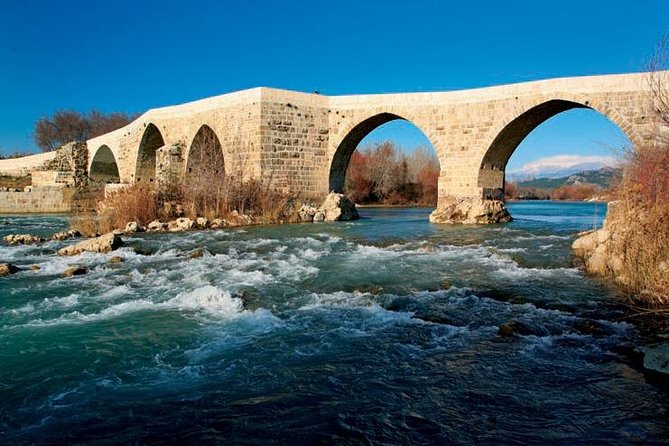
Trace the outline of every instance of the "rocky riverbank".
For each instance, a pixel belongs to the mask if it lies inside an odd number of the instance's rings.
[[[84,252],[101,253],[108,253],[124,245],[121,236],[145,232],[183,232],[197,230],[213,230],[261,224],[260,220],[255,219],[251,216],[234,211],[226,219],[218,218],[210,220],[205,217],[190,218],[182,217],[167,221],[155,220],[150,222],[145,226],[135,221],[128,222],[123,228],[119,228],[105,234],[98,234],[60,249],[55,253],[60,256],[74,256]],[[327,222],[355,220],[359,217],[355,204],[344,195],[332,192],[328,195],[322,205],[318,207],[307,204],[302,205],[299,211],[299,221],[304,222]],[[82,233],[76,230],[55,232],[51,237],[45,237],[29,234],[9,234],[2,238],[7,245],[30,245],[44,243],[48,241],[63,241],[68,239],[84,237]],[[10,263],[0,263],[0,276],[11,275],[26,270]],[[62,273],[67,277],[84,274],[86,270],[75,265],[71,265]]]
[[[666,229],[661,219],[667,216],[655,217],[642,209],[632,208],[620,201],[613,201],[608,204],[606,218],[601,229],[581,233],[571,247],[577,262],[581,263],[588,273],[596,276],[609,278],[632,292],[635,298],[652,305],[665,305],[669,303],[669,251],[665,250],[666,241]]]

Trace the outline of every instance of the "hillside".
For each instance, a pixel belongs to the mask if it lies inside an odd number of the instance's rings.
[[[552,190],[560,187],[581,184],[590,184],[598,186],[604,189],[609,188],[614,178],[619,178],[621,174],[621,169],[606,166],[596,170],[588,170],[564,177],[556,178],[538,178],[514,182],[515,185],[520,188],[529,188],[545,190]]]

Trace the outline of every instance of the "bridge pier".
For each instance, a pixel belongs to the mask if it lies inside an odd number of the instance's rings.
[[[481,197],[469,196],[460,197],[450,196],[441,200],[436,210],[432,212],[429,218],[431,223],[462,224],[489,224],[510,222],[512,218],[507,209],[503,200],[499,199],[489,199]]]

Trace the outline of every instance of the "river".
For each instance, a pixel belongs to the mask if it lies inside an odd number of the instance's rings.
[[[0,246],[0,261],[41,268],[0,279],[0,444],[124,443],[361,444],[550,444],[560,443],[667,444],[667,389],[647,378],[626,353],[639,342],[640,332],[626,318],[628,310],[619,303],[616,289],[585,276],[570,263],[570,246],[577,232],[601,225],[605,206],[592,203],[510,203],[513,222],[501,226],[441,226],[428,223],[429,208],[361,209],[363,219],[353,222],[256,227],[174,234],[142,234],[125,238],[128,246],[109,254],[86,254],[72,258],[56,258],[54,251],[68,242],[51,242],[36,246]],[[50,234],[67,226],[66,217],[0,217],[0,235],[21,232]],[[61,272],[72,262],[89,267],[88,275],[64,278]],[[503,336],[498,326],[514,321],[516,334]],[[202,257],[188,258],[196,248],[204,248]],[[125,258],[123,263],[107,263],[113,255]]]

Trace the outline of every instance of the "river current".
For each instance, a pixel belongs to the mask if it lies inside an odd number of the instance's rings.
[[[490,226],[441,226],[428,223],[429,209],[362,209],[360,221],[243,228],[175,234],[142,234],[125,238],[127,246],[112,253],[60,258],[53,253],[68,242],[51,242],[36,246],[0,246],[0,261],[41,268],[0,279],[0,444],[124,443],[341,444],[667,444],[668,392],[646,377],[625,353],[635,346],[641,333],[631,323],[615,289],[583,275],[571,262],[570,246],[577,232],[600,226],[606,207],[594,203],[510,203],[515,222]],[[0,216],[0,236],[11,233],[50,234],[67,226],[66,217],[28,217]],[[64,278],[63,269],[74,263],[89,267],[87,275]],[[515,333],[505,337],[498,326],[512,322]],[[112,255],[124,257],[123,263],[109,264]],[[200,247],[202,257],[189,258]]]

